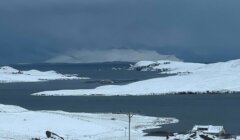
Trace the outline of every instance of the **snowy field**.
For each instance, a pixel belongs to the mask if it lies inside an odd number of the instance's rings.
[[[65,80],[82,79],[88,79],[84,77],[79,77],[75,75],[65,75],[58,73],[54,71],[48,71],[44,72],[36,70],[22,71],[18,70],[8,66],[2,66],[4,67],[0,67],[0,83],[4,83],[21,82],[37,82],[41,81],[56,80]]]
[[[193,93],[211,93],[209,92],[223,93],[240,92],[240,58],[239,60],[235,60],[224,62],[209,64],[189,63],[173,61],[159,61],[155,62],[149,61],[141,61],[130,67],[131,70],[150,71],[159,71],[159,73],[163,73],[174,74],[173,76],[163,77],[146,80],[137,82],[131,83],[127,85],[120,85],[122,86],[115,85],[101,86],[94,89],[63,90],[53,91],[46,91],[33,94],[33,95],[44,96],[84,96],[95,95],[114,96],[118,95],[122,96],[131,95],[152,95],[173,94],[184,93],[188,92]]]
[[[128,116],[125,114],[101,114],[79,113],[71,113],[60,111],[30,111],[20,107],[16,106],[8,105],[4,105],[0,104],[0,140],[29,140],[32,138],[40,138],[41,140],[46,139],[45,131],[50,131],[55,133],[62,137],[66,140],[127,140],[128,138],[127,131],[128,133]],[[158,140],[162,138],[158,137],[144,137],[142,130],[152,128],[158,128],[164,124],[178,123],[178,120],[174,118],[162,118],[134,115],[132,118],[131,128],[132,140]]]

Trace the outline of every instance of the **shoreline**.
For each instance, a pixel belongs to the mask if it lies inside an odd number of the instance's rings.
[[[27,110],[18,106],[0,104],[0,138],[9,139],[15,139],[13,140],[21,139],[23,140],[31,138],[39,138],[43,139],[45,136],[45,131],[50,131],[55,133],[62,137],[70,139],[88,139],[95,140],[103,138],[106,139],[113,137],[120,138],[126,137],[124,135],[128,125],[128,118],[126,114],[99,113],[72,113],[61,111],[48,111],[44,110],[40,111],[33,111]],[[156,117],[144,116],[135,114],[132,119],[131,132],[133,137],[139,138],[143,138],[145,134],[143,131],[144,129],[158,128],[164,125],[175,123],[177,123],[180,121],[174,118]],[[91,129],[93,131],[88,131]],[[22,127],[15,127],[20,126]]]
[[[58,93],[57,92],[65,91],[69,91],[69,92],[72,90],[56,90],[54,91],[47,91],[39,92],[31,94],[29,95],[34,96],[55,96],[55,97],[59,96],[63,96],[65,97],[70,96],[89,97],[109,97],[109,96],[113,97],[117,97],[121,96],[125,97],[130,96],[132,97],[137,96],[135,97],[144,96],[157,96],[174,95],[221,95],[236,94],[240,94],[240,91],[216,91],[198,92],[188,92],[166,93],[160,93],[142,94],[131,94],[113,95],[95,94],[91,94],[87,95],[83,94],[69,94],[71,95]],[[74,89],[72,91],[76,91],[79,89]],[[55,93],[52,92],[56,92],[56,93]],[[52,94],[50,93],[54,93],[53,94]]]

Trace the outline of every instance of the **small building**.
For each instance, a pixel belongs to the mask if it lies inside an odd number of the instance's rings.
[[[207,134],[209,134],[217,136],[221,136],[225,134],[225,131],[223,126],[219,126],[207,125],[195,125],[192,130],[192,132],[201,132]]]

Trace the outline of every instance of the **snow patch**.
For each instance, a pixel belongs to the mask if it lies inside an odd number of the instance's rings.
[[[0,112],[8,113],[12,113],[23,112],[27,111],[27,110],[18,106],[10,105],[6,105],[0,104]]]

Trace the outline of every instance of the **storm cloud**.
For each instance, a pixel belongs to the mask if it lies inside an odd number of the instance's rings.
[[[50,59],[45,62],[52,63],[63,63],[61,62],[68,63],[83,63],[102,62],[121,61],[135,62],[143,60],[151,60],[156,61],[161,59],[162,60],[168,60],[181,61],[181,60],[172,55],[162,55],[155,51],[145,50],[141,50],[123,49],[114,49],[110,50],[86,50],[74,51],[66,53],[64,54],[66,55],[60,55]]]
[[[100,52],[113,52],[110,50],[141,50],[157,52],[157,54],[175,56],[186,61],[208,62],[221,61],[239,58],[240,44],[240,20],[239,16],[240,12],[240,1],[234,0],[230,1],[222,0],[211,1],[207,0],[196,1],[192,0],[168,0],[164,1],[156,0],[42,0],[38,1],[26,0],[0,0],[0,64],[10,63],[35,62],[44,62],[58,58],[65,57],[71,57],[70,61],[77,62],[81,60],[88,62],[95,60],[91,56]],[[86,58],[82,58],[83,53],[93,51]],[[107,60],[104,58],[98,60]],[[146,56],[141,59],[146,59]],[[124,61],[129,61],[125,58]]]

